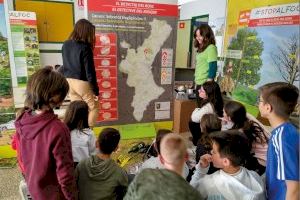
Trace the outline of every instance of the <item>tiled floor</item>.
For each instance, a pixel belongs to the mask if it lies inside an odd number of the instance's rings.
[[[21,175],[18,168],[16,167],[9,169],[0,169],[0,199],[3,200],[19,200],[20,198],[18,191],[19,184],[21,179]]]

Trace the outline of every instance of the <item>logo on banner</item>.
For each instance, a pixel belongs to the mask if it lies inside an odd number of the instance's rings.
[[[248,25],[249,20],[250,18],[251,10],[243,10],[245,11],[240,11],[239,18],[239,25],[241,26]]]
[[[77,4],[79,9],[84,9],[84,0],[77,0]]]
[[[181,29],[185,28],[185,23],[184,22],[180,22],[179,25],[180,30]]]

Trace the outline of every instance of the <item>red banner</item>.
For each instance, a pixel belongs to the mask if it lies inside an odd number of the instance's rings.
[[[88,1],[88,10],[94,12],[105,12],[120,13],[124,13],[140,15],[145,15],[164,16],[178,16],[178,6],[176,5],[162,4],[150,3],[138,2],[134,2],[115,0],[93,0]]]
[[[17,19],[10,19],[10,23],[14,25],[18,24],[27,25],[37,25],[37,21],[35,20],[31,20]]]
[[[117,35],[114,33],[102,33],[104,34],[96,33],[96,42],[94,52],[94,60],[96,71],[96,75],[99,88],[99,102],[100,110],[98,118],[98,122],[107,121],[113,121],[118,119],[118,102],[117,98],[118,94],[117,87],[117,65],[116,67],[117,49],[116,50]]]

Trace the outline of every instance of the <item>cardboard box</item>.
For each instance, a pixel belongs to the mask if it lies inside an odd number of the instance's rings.
[[[179,100],[175,99],[174,102],[174,115],[173,128],[173,132],[177,133],[181,133],[189,131],[188,123],[191,117],[191,115],[193,111],[197,106],[196,100]]]

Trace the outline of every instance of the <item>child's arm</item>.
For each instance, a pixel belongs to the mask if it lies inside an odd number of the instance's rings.
[[[272,139],[273,143],[277,143],[279,153],[275,156],[278,156],[279,168],[274,176],[280,180],[285,181],[286,185],[286,199],[290,200],[291,199],[298,199],[299,195],[299,149],[298,151],[299,145],[299,133],[288,127],[286,127],[280,134],[276,135],[276,137]]]
[[[210,104],[211,103],[206,103],[203,107],[199,108],[197,108],[193,111],[191,116],[191,120],[196,123],[200,123],[200,121],[204,114],[211,113],[213,112],[212,108]]]
[[[89,156],[97,154],[96,153],[96,139],[93,132],[92,132],[89,138],[88,144]]]
[[[298,200],[299,198],[299,186],[300,186],[298,181],[293,181],[287,180],[285,181],[286,183],[287,189],[286,196],[286,200]]]
[[[122,169],[121,176],[120,177],[119,184],[122,186],[128,187],[128,175],[125,170]]]
[[[201,157],[199,163],[196,165],[195,170],[195,171],[190,182],[190,183],[193,187],[197,187],[197,184],[199,180],[200,179],[207,174],[210,165],[209,164],[211,161],[211,155],[207,154],[206,154],[202,156]]]
[[[75,180],[74,175],[74,169],[72,153],[70,133],[66,127],[59,127],[61,131],[57,132],[57,134],[54,139],[52,153],[54,157],[55,161],[56,169],[56,173],[57,179],[61,188],[61,190],[67,200],[72,200],[77,199],[77,192]]]
[[[12,137],[11,145],[12,149],[17,150],[17,146],[16,143],[17,143],[16,139],[17,141],[16,132]]]
[[[119,184],[116,189],[117,199],[117,200],[122,199],[123,199],[127,191],[128,183],[128,176],[125,170],[122,169],[120,178],[119,179]]]

